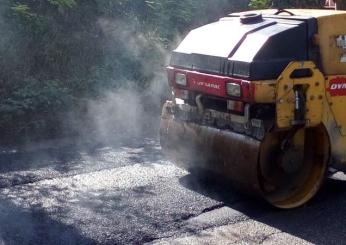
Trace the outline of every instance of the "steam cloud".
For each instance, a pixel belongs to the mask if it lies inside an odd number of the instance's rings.
[[[165,70],[165,66],[168,62],[169,53],[166,50],[155,38],[154,34],[144,33],[138,30],[134,23],[125,23],[121,21],[106,19],[100,19],[98,22],[102,29],[107,41],[105,44],[107,52],[112,52],[116,45],[120,45],[126,49],[127,54],[136,59],[140,65],[134,69],[140,69],[140,73],[153,78],[145,86],[141,86],[138,81],[127,80],[117,73],[113,75],[114,83],[119,84],[114,88],[104,92],[102,97],[87,101],[86,113],[83,117],[84,122],[79,121],[74,118],[75,126],[84,139],[92,138],[98,142],[109,143],[120,142],[147,136],[152,137],[157,135],[159,124],[161,108],[162,103],[169,97],[169,90]],[[154,49],[159,56],[149,60],[147,55],[143,57],[143,53],[148,52],[148,49]],[[109,59],[106,54],[105,60]],[[114,54],[109,57],[114,58]]]

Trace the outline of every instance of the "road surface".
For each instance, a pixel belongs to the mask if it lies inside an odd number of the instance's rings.
[[[63,146],[50,147],[49,144],[24,150],[2,149],[0,156],[0,244],[187,244],[310,244],[346,244],[346,183],[342,174],[333,179],[328,179],[323,189],[311,203],[299,209],[288,211],[280,211],[269,206],[261,200],[252,199],[236,192],[226,183],[210,179],[205,181],[176,167],[162,155],[158,141],[152,138],[143,138],[119,144],[77,146],[71,143]]]

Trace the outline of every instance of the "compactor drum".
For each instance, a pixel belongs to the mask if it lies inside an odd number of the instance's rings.
[[[320,188],[329,166],[341,171],[346,171],[346,12],[327,10],[264,10],[257,13],[246,13],[231,14],[217,22],[192,30],[173,53],[170,64],[167,69],[169,83],[172,89],[172,100],[165,103],[162,113],[160,130],[161,144],[164,151],[176,164],[189,170],[202,169],[223,175],[236,187],[248,193],[260,196],[276,207],[283,208],[292,208],[300,206],[310,200]]]

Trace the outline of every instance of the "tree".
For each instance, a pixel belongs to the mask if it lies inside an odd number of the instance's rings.
[[[270,3],[270,1],[266,0],[253,0],[249,3],[249,7],[256,9],[264,9],[269,7]]]
[[[305,1],[297,0],[251,0],[249,6],[256,9],[261,8],[267,8],[271,7],[276,8],[321,8],[324,4],[323,0],[303,0]]]

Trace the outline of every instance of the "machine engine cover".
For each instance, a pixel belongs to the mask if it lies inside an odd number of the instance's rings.
[[[317,21],[314,17],[264,15],[261,19],[244,24],[240,15],[235,14],[221,19],[217,22],[206,25],[191,31],[172,54],[170,66],[180,68],[208,73],[240,78],[248,80],[259,80],[276,79],[288,64],[292,61],[298,61],[311,60],[318,64],[317,57],[317,53],[313,44],[313,37],[317,32]]]

